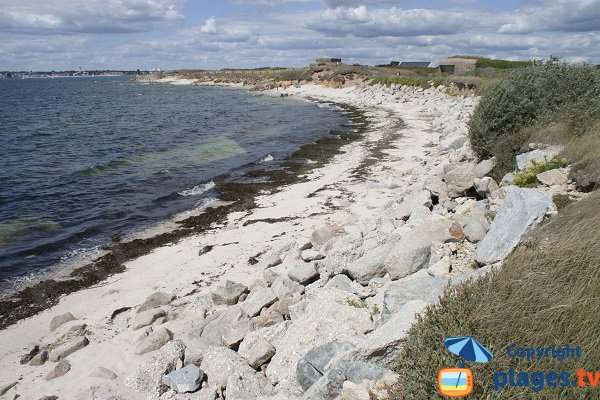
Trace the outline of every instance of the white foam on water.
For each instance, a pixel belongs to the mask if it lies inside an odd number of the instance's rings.
[[[268,155],[262,158],[259,162],[259,163],[263,163],[273,161],[274,159],[272,155],[270,154],[268,154]]]
[[[200,195],[212,189],[216,186],[214,182],[210,181],[204,184],[194,186],[193,188],[184,190],[180,192],[178,192],[179,195],[184,196],[195,196]]]

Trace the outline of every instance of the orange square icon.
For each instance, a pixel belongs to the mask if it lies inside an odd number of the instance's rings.
[[[441,395],[454,398],[458,398],[467,396],[473,392],[473,379],[472,370],[465,368],[445,368],[438,371],[438,387]]]

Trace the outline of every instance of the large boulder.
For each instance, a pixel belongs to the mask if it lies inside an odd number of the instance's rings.
[[[162,376],[162,383],[168,386],[176,392],[179,393],[195,392],[200,386],[205,375],[203,371],[193,364],[189,364],[178,370],[176,370]]]
[[[306,391],[326,373],[326,369],[330,361],[337,355],[355,347],[349,343],[338,341],[334,341],[316,347],[312,349],[303,357],[298,362],[296,368],[296,378],[299,385],[303,391]]]
[[[156,331],[150,334],[145,338],[140,341],[136,347],[135,354],[140,355],[146,354],[146,353],[158,350],[171,340],[173,336],[172,332],[165,328],[161,327]]]
[[[264,307],[267,307],[276,302],[278,298],[274,291],[270,288],[260,287],[255,287],[250,293],[245,301],[243,302],[241,306],[246,315],[250,317],[253,317],[258,315]]]
[[[291,280],[303,285],[307,285],[313,282],[319,278],[319,273],[316,267],[311,263],[298,262],[291,266],[290,270],[288,272],[288,276]]]
[[[151,294],[138,309],[136,313],[140,313],[151,309],[156,308],[170,304],[175,297],[174,295],[169,293],[163,292],[156,292]]]
[[[240,296],[248,291],[248,288],[244,285],[228,280],[224,284],[224,285],[216,287],[211,294],[213,303],[217,305],[225,304],[226,305],[233,305],[237,303]]]
[[[420,271],[419,273],[392,283],[385,289],[381,314],[381,321],[384,323],[390,320],[393,315],[397,313],[408,303],[414,300],[420,300],[428,304],[434,303],[438,301],[438,297],[442,294],[444,288],[448,281],[446,277],[433,277],[424,271]]]
[[[514,186],[509,186],[506,190],[506,196],[502,205],[498,211],[489,231],[483,240],[478,243],[475,255],[476,261],[482,264],[491,264],[502,260],[512,252],[519,242],[522,236],[539,224],[547,213],[555,211],[555,207],[551,198],[537,190],[521,188]]]
[[[464,237],[461,227],[455,222],[449,219],[438,219],[440,220],[429,221],[417,226],[413,229],[404,233],[393,245],[389,253],[384,262],[384,267],[392,279],[399,279],[409,275],[428,265],[431,243],[435,241],[443,243],[462,240]]]
[[[308,294],[307,298],[294,306],[294,308],[302,309],[293,313],[294,317],[291,324],[282,338],[273,357],[265,373],[271,382],[280,384],[286,387],[297,387],[296,378],[296,366],[299,360],[315,347],[333,341],[343,341],[373,330],[374,326],[370,311],[365,308],[357,308],[348,303],[348,299],[355,297],[349,293],[332,289],[322,289]]]
[[[545,149],[538,149],[528,152],[520,154],[516,156],[516,160],[517,168],[520,170],[524,169],[532,164],[532,161],[539,163],[543,162],[546,160],[550,161],[553,157],[557,156],[561,149],[552,147]]]
[[[174,370],[177,364],[184,357],[185,346],[181,340],[173,340],[164,346],[153,356],[151,360],[142,364],[135,372],[125,378],[125,385],[137,391],[152,394],[158,397],[162,376]]]
[[[553,170],[546,171],[541,173],[536,176],[539,181],[545,185],[549,186],[558,185],[562,186],[567,185],[568,179],[567,172],[563,169],[551,169]]]
[[[388,210],[388,212],[393,219],[398,220],[407,220],[410,216],[414,209],[424,206],[429,207],[432,205],[431,194],[429,190],[417,190],[406,194],[401,202],[393,205]]]
[[[366,285],[372,278],[384,276],[386,272],[385,265],[385,261],[394,245],[391,243],[385,243],[367,252],[361,257],[350,264],[347,268],[348,274],[355,280],[361,284]]]
[[[49,354],[49,360],[53,362],[57,362],[62,359],[75,352],[85,347],[89,344],[89,340],[84,336],[78,336],[65,343],[59,347],[52,350]]]
[[[70,321],[76,320],[76,319],[71,313],[67,312],[67,313],[56,316],[52,318],[50,325],[50,330],[53,331],[55,330],[62,325]]]
[[[465,163],[449,171],[445,174],[444,179],[448,186],[448,195],[452,198],[463,196],[467,190],[473,187],[473,182],[476,177],[476,164],[472,163]]]

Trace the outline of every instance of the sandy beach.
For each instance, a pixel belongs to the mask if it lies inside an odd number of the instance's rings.
[[[287,186],[277,193],[260,196],[255,210],[231,213],[225,223],[126,263],[126,270],[92,287],[64,296],[56,306],[0,331],[0,386],[9,385],[1,399],[38,399],[48,395],[64,399],[216,399],[241,399],[346,398],[351,391],[378,390],[381,395],[395,376],[388,369],[415,314],[437,298],[449,278],[457,281],[482,272],[474,267],[476,243],[483,238],[472,232],[476,216],[484,236],[505,195],[503,188],[489,188],[485,201],[468,195],[451,194],[450,182],[442,176],[467,164],[480,169],[476,178],[482,180],[491,168],[476,162],[467,140],[467,121],[479,99],[474,96],[449,96],[442,88],[425,90],[405,87],[357,86],[335,89],[312,85],[287,90],[293,97],[349,104],[365,111],[370,125],[364,137],[343,147],[330,163],[311,172],[305,181]],[[371,365],[378,371],[362,385],[346,377],[332,398],[322,394],[336,385],[321,378],[307,389],[297,379],[297,364],[314,348],[330,343],[349,343],[352,352],[336,352],[335,357]],[[182,394],[150,380],[152,365],[160,365],[158,375],[194,362],[207,374],[200,392]],[[251,339],[267,341],[272,350],[264,360],[235,369],[239,360],[251,360],[247,344]],[[211,322],[229,316],[236,307],[246,315],[223,320],[222,347],[206,341],[199,326],[206,332]],[[230,280],[245,287],[229,305],[215,300],[214,291]],[[163,347],[140,354],[140,343],[167,329],[168,337]],[[394,244],[427,240],[426,253],[400,254]],[[391,289],[412,286],[418,291],[390,306]],[[35,367],[21,356],[46,349],[51,359]],[[61,362],[68,359],[69,371],[53,379],[47,377]],[[389,265],[390,251],[397,260],[412,260],[405,271]],[[70,313],[75,319],[65,322],[51,331],[52,318]],[[84,336],[86,343],[60,357],[59,352]],[[141,323],[138,308],[143,304],[155,313]],[[148,306],[148,297],[159,291],[169,298]],[[374,266],[371,262],[385,247],[386,259]],[[224,384],[217,380],[215,369],[227,371]],[[384,356],[369,347],[386,342]],[[239,375],[239,388],[226,379],[235,373]],[[166,349],[179,355],[165,364]],[[293,271],[314,268],[300,277]],[[249,325],[242,334],[233,328]],[[269,95],[279,96],[282,91],[270,91]],[[212,358],[220,360],[216,365],[209,365]],[[190,84],[171,80],[168,84]],[[183,345],[185,350],[172,348]]]

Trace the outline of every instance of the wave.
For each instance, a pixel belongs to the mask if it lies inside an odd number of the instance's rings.
[[[272,155],[270,154],[266,155],[266,156],[259,160],[259,163],[263,163],[273,161],[274,159]]]
[[[195,196],[200,195],[212,189],[216,186],[214,182],[212,181],[207,182],[207,183],[194,186],[193,188],[184,190],[180,192],[178,192],[178,194],[185,197],[186,196]]]

